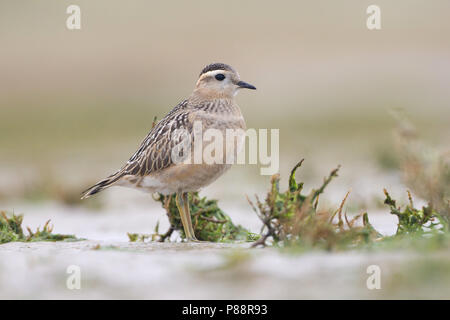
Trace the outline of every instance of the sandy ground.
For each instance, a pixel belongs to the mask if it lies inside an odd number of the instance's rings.
[[[367,266],[376,262],[379,257],[349,253],[330,255],[319,253],[294,257],[278,253],[273,250],[246,250],[247,245],[199,244],[143,244],[116,242],[83,241],[74,243],[12,243],[0,246],[1,298],[89,298],[101,298],[200,299],[313,298],[351,298],[377,296],[366,288],[365,279]],[[69,290],[66,286],[67,268],[72,265],[79,266],[81,271],[81,289]],[[399,259],[390,255],[389,260]],[[101,249],[93,249],[100,243]]]
[[[156,223],[160,221],[160,233],[169,227],[165,212],[158,203],[145,194],[126,189],[114,188],[100,197],[104,205],[99,211],[83,206],[65,206],[54,202],[26,203],[22,201],[5,203],[1,207],[18,214],[25,213],[24,225],[35,229],[50,218],[56,233],[71,234],[87,240],[74,242],[7,243],[0,246],[0,299],[97,299],[172,299],[305,299],[412,298],[450,298],[450,280],[438,269],[432,287],[423,285],[429,280],[413,281],[418,271],[403,272],[415,264],[421,273],[423,261],[442,261],[442,252],[426,257],[417,252],[395,251],[379,252],[343,252],[339,253],[313,252],[292,254],[269,248],[251,249],[249,243],[218,244],[204,243],[132,243],[128,241],[127,233],[151,233]],[[259,232],[261,224],[242,196],[221,196],[220,207],[229,214],[235,223],[245,226],[253,232]],[[368,214],[371,222],[382,234],[394,234],[397,222],[395,216],[390,215],[386,209],[371,209]],[[366,269],[371,265],[378,265],[381,271],[381,289],[369,290],[366,284],[369,275]],[[66,282],[72,277],[71,268],[79,268],[81,289],[69,289]],[[339,203],[342,191],[347,189],[340,187],[326,195]],[[373,179],[371,188],[380,189]]]
[[[126,232],[150,232],[157,221],[161,220],[161,231],[167,226],[163,210],[154,201],[131,201],[125,202],[115,199],[123,205],[114,204],[97,212],[81,207],[67,207],[52,203],[13,205],[26,212],[24,225],[35,228],[51,218],[57,233],[73,233],[88,240],[73,242],[6,243],[0,246],[0,299],[58,298],[63,299],[123,298],[128,299],[233,299],[360,298],[388,298],[392,297],[409,298],[428,297],[429,293],[418,290],[411,290],[402,284],[395,286],[396,273],[403,265],[423,259],[419,254],[409,252],[353,252],[337,253],[315,252],[293,255],[273,249],[250,249],[249,243],[223,244],[197,243],[129,243]],[[371,215],[373,225],[387,234],[395,232],[395,219],[388,214],[376,213]],[[374,264],[380,266],[382,273],[381,290],[369,290],[366,285],[367,277],[367,267]],[[257,232],[260,224],[251,212],[235,209],[231,218]],[[81,289],[69,289],[66,284],[71,266],[79,267]],[[437,298],[450,297],[449,292],[444,289],[432,291]],[[233,208],[233,203],[224,203],[224,207]]]
[[[409,298],[450,298],[449,287],[434,287],[432,292],[416,284],[413,290],[402,283],[395,285],[398,278],[396,271],[420,258],[416,254],[396,253],[359,253],[351,252],[330,254],[319,252],[300,255],[291,255],[271,249],[246,249],[249,244],[196,244],[174,243],[169,244],[83,241],[68,243],[11,243],[0,246],[0,299],[46,299],[50,298],[69,299],[123,298],[128,299],[291,299],[304,298],[308,299]],[[368,276],[366,268],[371,265],[381,266],[381,289],[368,290],[366,283]],[[80,267],[81,289],[69,289],[66,284],[71,266]]]

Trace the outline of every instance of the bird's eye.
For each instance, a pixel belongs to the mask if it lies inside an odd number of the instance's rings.
[[[218,74],[214,77],[219,81],[221,81],[225,79],[225,75],[223,74]]]

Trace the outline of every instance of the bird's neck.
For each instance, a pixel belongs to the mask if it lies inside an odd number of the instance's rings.
[[[201,110],[206,113],[211,114],[229,114],[241,116],[240,108],[235,102],[233,97],[218,95],[208,97],[203,95],[192,95],[189,99],[189,103],[190,107],[194,109]]]
[[[226,91],[219,91],[208,88],[196,88],[193,92],[190,98],[192,100],[201,103],[199,102],[208,101],[212,101],[217,99],[230,100],[230,102],[234,102],[234,94],[235,93],[224,90]]]

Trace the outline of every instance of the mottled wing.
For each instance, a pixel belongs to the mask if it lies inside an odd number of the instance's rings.
[[[169,167],[173,164],[172,153],[173,148],[181,143],[182,139],[186,139],[186,135],[180,134],[183,132],[190,134],[192,130],[192,125],[189,120],[189,114],[186,108],[187,104],[187,99],[174,108],[169,114],[156,124],[142,142],[139,148],[122,169],[122,175],[128,175],[145,176]]]
[[[139,148],[135,153],[121,169],[82,192],[82,199],[89,197],[111,186],[117,182],[123,177],[128,175],[143,176],[156,172],[169,167],[173,164],[172,157],[172,149],[177,145],[179,145],[186,136],[180,135],[180,129],[184,129],[189,136],[186,138],[192,139],[191,131],[193,127],[189,121],[189,114],[187,110],[188,101],[186,100],[179,104],[165,117],[154,126],[142,142]],[[177,159],[182,161],[182,156]]]

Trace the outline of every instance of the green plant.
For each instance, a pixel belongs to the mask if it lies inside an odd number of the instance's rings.
[[[0,214],[0,244],[17,241],[25,242],[48,241],[70,241],[79,240],[73,235],[68,235],[56,234],[52,233],[53,228],[50,224],[50,219],[45,223],[42,230],[38,227],[34,233],[30,228],[27,228],[28,234],[29,235],[25,235],[22,228],[23,215],[18,215],[12,214],[10,218],[3,210]]]
[[[400,161],[400,165],[405,184],[418,196],[425,200],[430,208],[438,212],[441,218],[445,220],[446,224],[450,224],[450,152],[439,152],[425,145],[419,138],[415,128],[403,115],[396,113],[397,125],[396,131],[397,151]]]
[[[198,240],[214,242],[241,241],[254,241],[260,237],[241,226],[234,224],[229,216],[227,215],[218,207],[217,200],[212,200],[205,197],[200,197],[197,192],[189,195],[190,210],[195,234]],[[182,225],[180,216],[175,201],[175,195],[165,195],[159,194],[156,200],[160,202],[166,211],[170,224],[169,229],[163,234],[159,234],[159,224],[156,225],[155,230],[153,234],[144,234],[128,233],[129,241],[145,241],[147,240],[163,242],[169,240],[174,231],[178,231],[183,239],[185,238],[184,230]]]
[[[423,206],[421,210],[415,208],[414,205],[411,193],[407,191],[409,200],[409,204],[404,207],[404,208],[396,206],[396,201],[392,199],[387,190],[385,188],[384,191],[386,198],[384,202],[386,204],[390,207],[391,213],[398,217],[398,225],[396,235],[411,234],[417,234],[428,233],[438,231],[448,231],[448,224],[433,208],[430,204]]]
[[[367,213],[360,214],[350,220],[342,210],[349,194],[348,192],[337,210],[332,211],[328,210],[318,210],[318,203],[319,197],[324,191],[326,187],[337,175],[339,167],[332,171],[319,188],[313,190],[307,195],[302,195],[303,182],[298,183],[295,178],[296,170],[302,165],[303,159],[291,171],[288,188],[285,192],[281,192],[279,188],[280,175],[273,175],[271,181],[271,188],[263,202],[256,195],[256,204],[249,200],[251,206],[262,222],[261,238],[255,242],[253,246],[267,246],[270,240],[275,246],[293,248],[320,248],[329,250],[338,249],[349,249],[364,245],[365,246],[378,247],[395,246],[395,241],[401,246],[405,246],[405,241],[409,243],[419,243],[422,248],[432,248],[448,246],[448,235],[449,227],[446,219],[435,210],[430,203],[420,209],[415,208],[410,191],[408,190],[409,204],[403,207],[397,207],[395,200],[384,190],[386,198],[384,202],[390,207],[391,213],[398,217],[397,233],[393,236],[383,236],[370,224]]]
[[[280,192],[279,185],[280,175],[273,175],[271,181],[271,188],[264,202],[256,196],[256,204],[249,200],[250,205],[263,223],[261,239],[254,243],[254,246],[266,246],[268,240],[272,240],[274,244],[279,246],[318,247],[330,250],[337,249],[369,242],[381,236],[370,224],[366,213],[357,216],[350,220],[343,211],[343,207],[348,195],[344,199],[336,211],[318,210],[319,197],[324,191],[326,187],[337,175],[339,167],[332,171],[319,188],[313,190],[307,195],[302,194],[304,182],[297,183],[295,176],[296,170],[302,165],[303,159],[292,169],[289,179],[288,191]],[[357,226],[356,222],[362,218],[362,226]],[[337,214],[337,222],[335,218]]]

